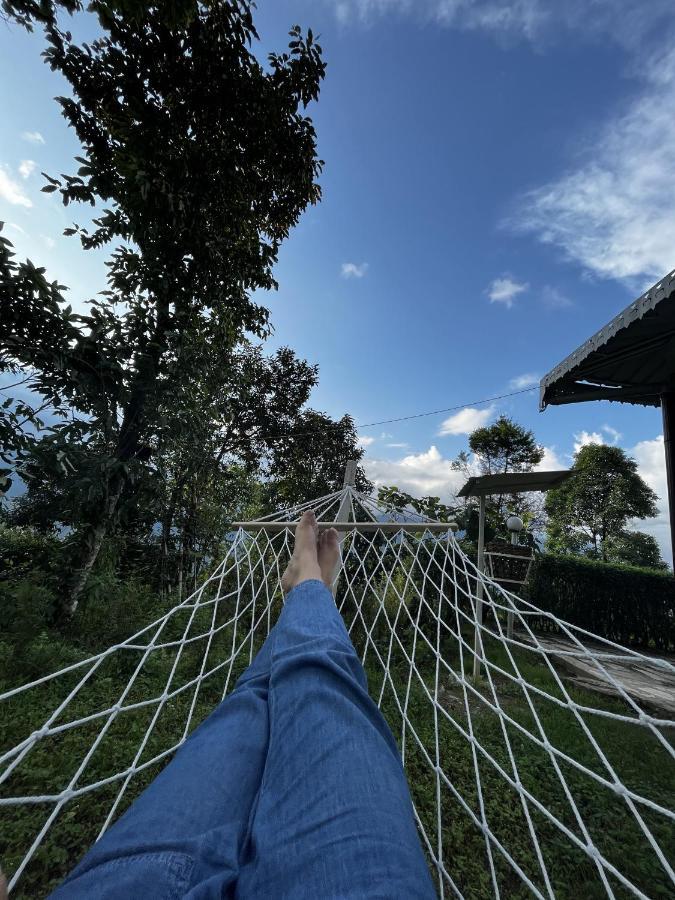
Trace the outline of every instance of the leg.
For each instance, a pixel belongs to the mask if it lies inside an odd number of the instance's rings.
[[[290,592],[275,631],[269,688],[270,742],[267,762],[236,890],[239,899],[269,896],[280,898],[353,898],[378,897],[432,898],[435,894],[417,834],[408,789],[397,747],[389,728],[367,692],[366,678],[328,588],[315,578],[301,583]],[[337,534],[331,540],[337,549]],[[301,539],[299,526],[296,543]]]
[[[271,634],[246,672],[240,678],[235,689],[193,733],[172,760],[129,809],[92,848],[60,888],[51,896],[71,900],[75,898],[168,897],[230,897],[238,873],[240,852],[249,828],[250,813],[259,789],[267,753],[269,728],[267,703],[272,639]]]

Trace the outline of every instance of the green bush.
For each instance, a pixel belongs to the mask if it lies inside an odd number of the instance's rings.
[[[56,536],[43,534],[29,527],[9,527],[0,522],[0,580],[18,581],[24,579],[31,570],[37,569],[44,573],[46,577],[57,577],[61,559],[62,543]]]
[[[566,621],[623,645],[647,647],[666,652],[675,646],[675,580],[671,574],[620,564],[609,564],[573,556],[545,554],[536,558],[529,577],[529,597],[535,605]],[[558,630],[549,618],[542,617],[532,624],[546,630]]]
[[[57,603],[59,562],[61,545],[57,538],[41,534],[29,528],[10,528],[0,525],[0,632],[12,658],[11,667],[16,670],[33,672],[32,664],[24,666],[24,662],[30,654],[27,649],[34,639],[48,628]]]

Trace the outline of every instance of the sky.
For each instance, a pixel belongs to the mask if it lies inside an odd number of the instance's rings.
[[[287,30],[296,22],[318,34],[329,67],[318,104],[310,106],[324,163],[322,204],[309,209],[282,249],[276,272],[280,290],[259,297],[271,310],[275,332],[268,349],[287,344],[321,369],[311,405],[337,417],[349,412],[359,425],[367,473],[377,483],[451,500],[462,479],[450,466],[472,429],[505,413],[532,430],[546,450],[542,468],[568,467],[578,446],[594,441],[620,445],[637,459],[641,473],[662,499],[658,518],[638,526],[655,535],[670,562],[660,410],[600,401],[538,411],[538,380],[642,292],[675,267],[675,50],[675,8],[669,0],[380,0],[259,0],[256,17],[262,54],[285,47]],[[76,309],[104,287],[104,252],[84,252],[61,232],[74,221],[86,223],[88,211],[62,207],[55,194],[41,194],[42,175],[72,171],[79,148],[52,98],[66,89],[40,58],[41,38],[0,22],[0,220],[20,256],[28,256],[65,285]],[[382,425],[369,424],[453,407],[464,408]],[[522,390],[521,394],[485,403],[479,401]]]

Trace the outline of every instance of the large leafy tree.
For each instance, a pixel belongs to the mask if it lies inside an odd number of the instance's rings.
[[[161,523],[161,552],[162,584],[166,583],[168,557],[177,550],[182,560],[190,556],[199,561],[216,551],[229,517],[236,516],[245,497],[238,488],[245,485],[251,490],[270,449],[268,438],[280,428],[290,430],[299,418],[317,379],[317,368],[300,359],[288,348],[281,348],[271,356],[265,356],[260,345],[244,342],[231,354],[226,369],[220,368],[220,355],[217,346],[207,340],[199,351],[212,361],[200,382],[187,385],[181,393],[173,396],[166,409],[166,422],[156,456],[155,470],[158,489],[157,505],[151,505],[154,518]]]
[[[528,472],[542,461],[545,449],[538,444],[532,432],[505,415],[501,415],[493,424],[475,429],[469,436],[469,448],[475,459],[480,474],[487,475]],[[517,513],[525,519],[528,528],[537,528],[541,523],[540,503],[532,495],[524,494],[505,495],[501,494],[490,497],[487,506],[488,537],[504,531],[504,519],[507,511]],[[470,453],[461,452],[452,466],[468,475],[476,474]]]
[[[545,506],[548,517],[547,536],[547,547],[557,552],[581,552],[593,557],[605,560],[615,558],[630,519],[643,519],[657,515],[656,495],[637,472],[637,463],[620,448],[613,446],[591,444],[583,447],[577,452],[572,470],[574,474],[560,486],[547,494]]]
[[[197,376],[189,383],[180,383],[155,413],[156,432],[139,477],[128,481],[118,504],[118,513],[130,546],[145,544],[145,558],[153,572],[158,548],[160,581],[164,593],[173,582],[183,580],[183,567],[195,572],[205,557],[214,555],[229,521],[240,514],[251,493],[255,493],[255,480],[269,451],[271,438],[281,428],[292,429],[317,380],[317,368],[298,358],[288,347],[265,357],[260,344],[244,341],[225,358],[214,334],[208,337],[198,333],[190,335],[191,350],[184,350],[187,364],[193,356],[200,356],[201,365],[189,367]],[[88,514],[92,481],[88,466],[98,460],[97,454],[81,442],[72,442],[53,468],[44,464],[51,457],[38,446],[21,468],[28,490],[15,501],[8,518],[15,525],[29,525],[45,532],[74,527]]]
[[[32,388],[69,416],[52,434],[51,451],[57,455],[76,442],[85,442],[90,494],[86,517],[77,528],[75,561],[66,611],[73,611],[107,533],[117,520],[123,495],[147,464],[161,438],[162,422],[157,416],[171,396],[199,377],[200,358],[191,353],[195,333],[217,334],[224,368],[231,350],[246,332],[263,338],[268,332],[268,311],[252,299],[253,290],[275,288],[273,268],[280,245],[306,207],[320,198],[315,131],[303,108],[317,97],[325,67],[312,34],[294,26],[288,53],[271,53],[265,67],[250,49],[256,35],[250,0],[181,1],[155,4],[94,0],[86,8],[99,19],[100,37],[90,44],[77,44],[61,22],[61,15],[82,9],[78,0],[3,0],[5,14],[28,28],[42,27],[47,43],[45,61],[68,80],[72,96],[58,98],[63,114],[83,145],[76,173],[49,178],[45,190],[59,193],[64,204],[90,203],[97,212],[92,225],[68,228],[85,250],[110,245],[107,292],[81,317],[66,306],[60,286],[48,283],[44,271],[29,262],[17,265],[6,242],[0,249],[0,295],[3,299],[2,344],[6,365],[32,372]],[[21,437],[11,421],[7,431]]]
[[[335,491],[342,487],[347,462],[353,460],[360,462],[365,452],[358,442],[358,436],[353,419],[348,414],[336,421],[324,413],[307,409],[291,425],[276,428],[265,437],[269,446],[264,469],[266,485],[264,503],[270,507],[285,507],[310,500]],[[356,472],[356,490],[368,493],[372,490],[372,485],[367,478],[362,466],[358,465]]]
[[[469,448],[477,457],[481,474],[492,474],[529,471],[543,459],[543,447],[537,444],[533,432],[523,427],[507,416],[502,415],[491,425],[477,428],[469,436]]]

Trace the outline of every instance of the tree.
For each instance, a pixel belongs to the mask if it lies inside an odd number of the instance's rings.
[[[268,436],[294,427],[317,380],[317,368],[300,359],[288,348],[282,348],[270,357],[264,356],[260,345],[244,342],[232,353],[226,370],[220,368],[218,346],[206,339],[197,353],[210,363],[200,379],[172,397],[165,410],[165,423],[154,459],[160,495],[155,517],[161,524],[162,546],[161,552],[162,586],[166,588],[168,556],[178,543],[181,560],[189,556],[196,561],[195,571],[208,552],[214,553],[220,541],[228,519],[239,507],[239,502],[233,504],[232,483],[241,484],[257,476],[270,448]],[[204,515],[209,504],[220,514]]]
[[[480,473],[484,475],[529,472],[543,460],[544,448],[535,441],[534,433],[502,414],[493,424],[475,429],[469,436],[469,446],[477,461]],[[493,533],[503,532],[506,512],[510,511],[522,516],[531,527],[537,527],[541,518],[538,501],[530,495],[524,494],[496,495],[487,499],[486,519],[489,530]],[[461,452],[452,466],[468,475],[472,474],[469,454]]]
[[[657,540],[650,534],[639,531],[625,530],[615,537],[607,539],[606,544],[607,561],[627,563],[631,565],[662,570],[667,570],[668,566],[662,558]]]
[[[271,53],[265,68],[249,48],[256,36],[250,0],[178,1],[167,5],[93,0],[87,8],[97,16],[102,35],[92,43],[79,45],[60,24],[59,13],[81,10],[78,0],[3,0],[4,13],[25,27],[42,26],[47,43],[46,62],[68,80],[72,96],[58,98],[63,114],[83,145],[76,174],[47,178],[46,192],[59,192],[64,203],[90,203],[97,211],[91,228],[76,225],[65,232],[78,237],[85,250],[112,244],[105,295],[86,316],[75,316],[65,302],[60,285],[48,283],[43,270],[28,262],[17,266],[6,241],[0,248],[0,291],[3,297],[1,347],[12,366],[23,371],[33,367],[32,388],[69,416],[53,434],[52,451],[59,454],[76,440],[87,442],[91,481],[88,516],[78,524],[73,574],[65,612],[72,613],[107,533],[117,522],[121,498],[155,451],[161,426],[156,417],[171,396],[198,377],[199,357],[185,358],[192,334],[218,332],[224,369],[230,353],[246,332],[263,338],[269,333],[268,310],[252,300],[252,291],[277,287],[272,272],[280,245],[306,207],[320,199],[315,131],[302,109],[317,97],[326,66],[310,29],[305,37],[297,25],[292,29],[289,53]]]
[[[353,419],[348,414],[336,421],[324,413],[307,408],[289,428],[277,427],[266,439],[269,446],[263,470],[266,485],[264,505],[270,508],[282,508],[310,500],[338,490],[342,487],[347,462],[351,460],[361,461],[365,451],[358,443],[358,436]],[[358,491],[371,493],[372,486],[361,466],[357,466],[355,483]]]
[[[591,444],[581,448],[574,457],[573,475],[560,486],[547,494],[545,505],[548,516],[547,547],[556,552],[583,553],[594,558],[609,559],[612,546],[620,546],[629,520],[634,518],[643,519],[657,515],[656,496],[637,472],[637,463],[619,447]]]
[[[528,472],[543,459],[544,449],[536,443],[533,432],[524,428],[505,415],[501,415],[493,425],[476,428],[469,436],[469,445],[472,452],[477,456],[481,474],[492,474],[514,472]]]
[[[159,584],[165,594],[173,583],[183,582],[186,566],[195,576],[204,559],[213,557],[231,518],[239,515],[270,446],[266,437],[293,428],[317,381],[318,368],[297,357],[290,348],[280,348],[272,356],[265,356],[261,345],[245,340],[229,356],[229,364],[223,365],[224,355],[215,335],[191,333],[183,353],[194,379],[190,384],[180,384],[155,413],[155,435],[145,463],[125,487],[118,504],[118,517],[131,546],[146,545],[145,559],[153,566],[157,556],[155,536],[159,534]],[[34,455],[26,457],[20,470],[28,489],[15,500],[8,519],[14,525],[29,525],[45,532],[75,528],[89,513],[91,480],[88,469],[100,458],[79,441],[65,447],[67,464],[46,465],[50,457],[37,442]],[[189,362],[199,357],[199,365]]]

